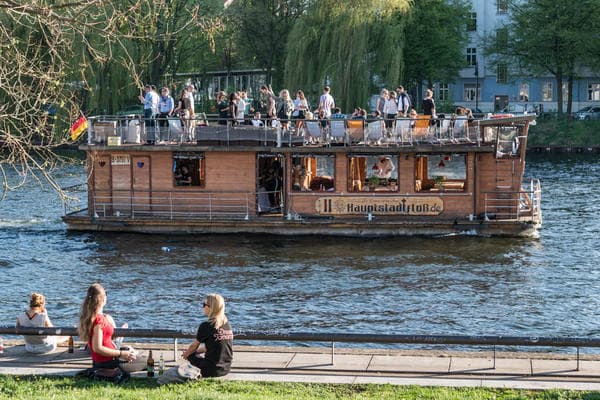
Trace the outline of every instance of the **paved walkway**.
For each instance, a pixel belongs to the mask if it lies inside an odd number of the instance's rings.
[[[464,387],[485,387],[539,389],[557,388],[579,390],[600,390],[600,357],[588,356],[580,361],[578,371],[576,358],[559,354],[517,353],[498,354],[495,363],[491,352],[473,353],[452,352],[336,349],[333,361],[330,348],[305,348],[236,346],[232,373],[223,379],[236,380],[357,384],[361,383]],[[50,355],[31,355],[26,353],[22,344],[8,345],[0,359],[0,374],[37,375],[73,375],[92,364],[86,351],[77,350],[70,355],[63,346]],[[144,343],[133,347],[143,352],[152,349],[156,360],[163,354],[167,367],[175,365],[173,347],[168,345]],[[142,377],[146,372],[140,372],[132,375]]]

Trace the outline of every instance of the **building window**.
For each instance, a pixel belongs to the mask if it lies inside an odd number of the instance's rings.
[[[508,46],[508,29],[506,28],[501,28],[496,30],[496,45],[498,49],[503,50],[501,49],[506,49]]]
[[[198,186],[203,187],[205,184],[205,176],[204,153],[176,152],[173,156],[173,180],[175,186]]]
[[[504,14],[508,12],[508,0],[497,0],[497,13],[500,14]]]
[[[542,101],[553,101],[553,86],[552,82],[543,82],[542,85]]]
[[[446,83],[439,83],[438,86],[438,100],[443,101],[445,101],[449,100],[449,85]]]
[[[476,48],[467,48],[466,55],[467,65],[470,66],[475,66],[477,63],[477,55]]]
[[[421,192],[446,191],[461,192],[465,190],[466,182],[466,164],[467,158],[466,154],[430,154],[426,155],[418,155],[415,159],[416,164],[415,169],[415,192]]]
[[[588,101],[600,101],[600,83],[591,83],[589,84],[588,85]]]
[[[563,101],[567,101],[569,94],[568,83],[564,82],[562,85],[562,89]]]
[[[497,83],[507,83],[508,79],[507,65],[505,64],[498,64],[497,69]]]
[[[469,14],[469,18],[467,19],[466,30],[472,32],[477,30],[477,13],[474,12]]]
[[[398,173],[397,169],[398,163],[398,155],[351,155],[349,158],[348,191],[352,192],[371,191],[398,191]]]
[[[529,101],[529,84],[527,83],[521,83],[519,93],[519,101],[525,102]]]
[[[335,155],[294,155],[292,158],[292,191],[335,191]]]
[[[464,93],[463,100],[466,101],[476,101],[479,97],[480,99],[480,88],[477,84],[473,83],[465,83],[463,93]]]

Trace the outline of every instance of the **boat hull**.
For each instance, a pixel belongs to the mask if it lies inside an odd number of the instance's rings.
[[[383,221],[375,217],[371,220],[362,220],[298,219],[274,216],[244,220],[177,220],[108,218],[96,219],[81,215],[67,215],[62,218],[71,231],[91,231],[124,232],[151,234],[243,234],[306,235],[360,237],[428,236],[461,235],[471,235],[517,237],[536,237],[539,227],[538,223],[531,221],[491,221],[477,220],[473,221],[443,220],[407,220]]]

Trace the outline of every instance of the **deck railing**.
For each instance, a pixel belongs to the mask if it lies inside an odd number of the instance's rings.
[[[411,335],[335,333],[291,332],[255,331],[234,331],[235,341],[258,341],[298,343],[308,342],[325,343],[331,343],[331,364],[334,365],[335,343],[342,343],[403,344],[489,346],[493,348],[493,368],[495,368],[496,346],[541,347],[576,347],[577,361],[576,370],[579,371],[580,361],[580,348],[600,348],[600,338],[572,337],[559,337],[472,335]],[[178,360],[177,339],[194,339],[197,332],[171,329],[131,329],[115,328],[114,335],[122,337],[173,339],[174,360]],[[78,336],[77,328],[71,327],[50,327],[38,328],[7,326],[0,326],[0,334],[9,335],[33,335]]]
[[[261,120],[262,126],[253,126],[250,119],[244,125],[234,120],[218,120],[202,116],[188,120],[183,120],[177,117],[146,119],[140,116],[120,116],[102,115],[89,118],[88,131],[88,145],[166,144],[202,143],[232,146],[241,142],[273,147],[334,144],[351,146],[370,145],[388,145],[411,146],[421,144],[435,144],[441,146],[455,144],[469,144],[476,145],[496,143],[496,136],[482,133],[479,122],[491,120],[469,120],[462,118],[444,118],[426,119],[421,116],[416,119],[402,118],[391,120],[386,127],[386,120],[368,120],[336,119],[321,121],[311,119],[312,124],[299,128],[297,123],[292,123],[289,128],[282,127],[278,120]],[[503,120],[497,120],[499,125]]]
[[[523,190],[519,191],[496,191],[484,193],[485,210],[484,217],[489,219],[493,218],[497,220],[520,220],[527,219],[533,222],[541,223],[541,187],[539,179],[530,179],[530,181],[522,186]]]
[[[174,220],[179,218],[192,219],[249,219],[250,215],[263,212],[280,211],[279,207],[266,204],[261,199],[269,196],[278,194],[278,192],[209,192],[188,190],[184,191],[154,191],[114,190],[109,194],[92,194],[92,215],[99,217],[115,216],[121,218],[141,218],[149,216]]]

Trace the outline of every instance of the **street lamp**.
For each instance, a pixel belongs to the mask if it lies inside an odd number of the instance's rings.
[[[479,88],[479,74],[478,63],[476,60],[475,65],[475,76],[476,80],[475,97],[475,103],[476,103],[475,107],[478,113],[478,108]]]

